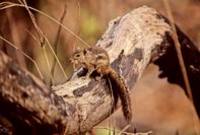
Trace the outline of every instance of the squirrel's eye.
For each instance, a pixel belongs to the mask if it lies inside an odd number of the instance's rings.
[[[80,57],[80,54],[77,54],[76,57]]]

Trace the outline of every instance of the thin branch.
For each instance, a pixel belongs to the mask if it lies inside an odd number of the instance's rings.
[[[54,44],[53,45],[56,56],[58,52],[57,53],[58,49],[58,42],[61,35],[61,31],[62,29],[61,25],[59,25],[55,40]],[[66,1],[64,6],[64,10],[62,15],[60,19],[60,23],[63,23],[65,17],[67,12],[67,1]],[[53,78],[54,76],[55,68],[56,64],[56,60],[54,57],[51,69],[51,74]]]
[[[27,6],[29,9],[34,11],[48,18],[52,21],[59,25],[61,25],[63,29],[67,31],[76,38],[87,47],[91,46],[90,45],[77,35],[69,28],[63,24],[61,23],[57,20],[44,12],[32,7],[28,6]],[[9,2],[1,2],[0,5],[0,10],[9,8],[14,7],[25,7],[25,6],[20,4]]]
[[[12,43],[0,35],[0,39],[7,43],[7,45],[11,46],[13,48],[17,51],[18,51],[28,59],[34,64],[39,75],[42,80],[44,79],[44,78],[37,63],[37,62],[24,52],[17,47]]]
[[[183,60],[183,55],[181,49],[181,45],[178,39],[178,37],[175,24],[174,17],[173,17],[169,1],[167,0],[163,0],[165,8],[166,8],[167,14],[169,18],[169,22],[172,28],[172,38],[174,41],[174,43],[176,51],[178,57],[178,61],[181,69],[182,74],[186,89],[186,93],[188,96],[188,97],[194,106],[194,104],[193,98],[192,91],[189,80],[187,71],[185,65],[184,58]],[[194,115],[193,114],[195,113],[191,112],[192,114],[192,118],[194,126],[194,128],[197,135],[198,133],[198,128],[196,124],[195,123]]]
[[[46,41],[48,46],[50,50],[53,54],[55,58],[58,63],[58,64],[66,79],[68,79],[68,78],[60,62],[53,49],[51,44],[50,43],[48,39],[42,31],[38,26],[35,20],[34,15],[30,12],[30,8],[27,4],[25,0],[22,0],[26,3],[22,4],[8,3],[9,4],[15,5],[16,6],[23,7],[27,9],[32,21],[34,25],[34,26],[39,34],[40,37],[43,37],[39,39],[41,40],[40,41],[42,45],[44,40],[46,40],[44,41]],[[50,71],[50,64],[47,60],[47,62],[49,69],[49,73]],[[6,3],[7,2],[2,2],[1,4],[0,2],[0,6]],[[5,7],[1,8],[0,9],[5,9],[3,8]],[[43,40],[42,38],[43,38],[45,39]],[[45,49],[42,50],[45,51]],[[21,2],[20,0],[18,1]]]
[[[41,45],[44,43],[41,41],[39,42],[35,36],[28,30],[26,28],[27,33],[41,46],[42,46],[43,55],[43,56],[46,61],[48,69],[49,68],[50,68],[50,64],[47,53],[46,49],[47,48],[43,46],[45,45]],[[50,74],[50,79],[53,80],[53,78]],[[49,69],[49,70],[50,70],[51,69]]]
[[[124,133],[131,125],[129,124],[127,125],[120,131],[118,135],[120,135]]]
[[[78,37],[80,34],[80,30],[81,16],[81,8],[79,0],[77,0],[77,6],[78,10],[77,23],[78,28],[76,29],[78,29],[77,32]],[[78,43],[78,42],[77,41],[77,43]]]
[[[21,74],[16,74],[10,73],[12,66],[6,67],[7,63],[12,65],[12,61],[6,63],[6,61],[2,62],[6,64],[0,64],[2,67],[2,77],[6,79],[7,83],[4,83],[4,79],[0,79],[2,85],[9,84],[10,80],[14,78],[16,83],[8,87],[3,90],[0,90],[0,99],[5,100],[9,103],[17,96],[16,100],[13,101],[17,103],[17,107],[13,106],[10,108],[17,110],[32,110],[33,114],[26,111],[22,114],[27,114],[30,116],[34,116],[33,121],[37,124],[39,119],[39,129],[35,130],[39,132],[44,126],[46,127],[46,122],[53,126],[47,128],[47,131],[54,129],[58,130],[58,134],[61,134],[60,127],[65,130],[67,134],[84,133],[106,118],[110,116],[110,111],[113,107],[108,85],[104,79],[97,81],[93,78],[76,77],[72,80],[60,85],[55,86],[51,89],[47,89],[47,87],[41,87],[35,83],[33,79],[24,83],[20,82],[31,77],[26,75],[26,71]],[[125,15],[110,22],[109,28],[107,30],[100,40],[96,44],[106,50],[110,56],[112,68],[116,70],[119,74],[119,65],[122,65],[121,69],[123,69],[121,73],[125,80],[127,85],[130,89],[133,89],[149,63],[154,61],[150,59],[156,58],[161,59],[165,53],[172,54],[167,51],[172,51],[173,43],[174,43],[171,37],[172,30],[167,21],[163,21],[164,18],[152,8],[145,7],[141,7]],[[187,49],[186,52],[191,52],[187,55],[197,52],[195,48],[191,49],[193,44],[188,41],[187,37],[183,36],[183,40],[190,43],[181,45]],[[200,58],[199,52],[187,60],[192,62],[193,58]],[[119,57],[121,50],[124,50],[124,55],[120,61]],[[27,82],[31,86],[32,90],[27,90]],[[9,73],[18,78],[11,77],[13,78],[8,77]],[[27,119],[19,119],[26,122],[30,117],[26,117]],[[17,115],[16,113],[15,117],[24,117],[24,115]],[[193,65],[199,70],[199,64]],[[11,92],[10,96],[1,96]],[[19,105],[23,107],[23,109],[17,109]],[[10,113],[9,108],[3,108]],[[194,76],[194,78],[199,80],[198,76]],[[2,53],[2,58],[7,57]],[[168,66],[165,62],[163,66],[168,67]],[[18,87],[25,84],[26,87]],[[21,71],[20,67],[16,70]],[[1,104],[6,105],[5,101]],[[25,79],[24,79],[20,76],[25,76]],[[19,91],[14,90],[17,87]],[[191,48],[185,47],[189,45]],[[177,55],[173,51],[173,55]],[[174,60],[170,58],[170,62]],[[13,94],[14,91],[18,94]],[[178,83],[181,87],[183,85]],[[31,106],[27,105],[29,102]],[[134,27],[135,24],[138,28]],[[142,38],[142,42],[139,40]],[[56,111],[52,111],[53,108]],[[43,123],[42,127],[40,123]],[[177,65],[178,62],[174,63]],[[196,62],[200,63],[200,61]]]
[[[120,130],[118,130],[110,128],[103,127],[99,126],[95,126],[94,129],[102,129],[112,131],[114,132],[115,131],[119,133],[121,134],[119,135],[123,134],[128,135],[148,135],[152,134],[152,131],[149,131],[145,133],[140,133],[142,132],[138,133],[133,133]]]
[[[187,72],[184,61],[181,49],[181,46],[179,42],[176,29],[173,16],[171,10],[171,8],[169,4],[168,0],[163,0],[164,2],[165,7],[169,18],[172,29],[173,30],[172,37],[175,43],[175,46],[179,62],[180,66],[184,81],[187,93],[191,102],[193,102],[193,98],[190,85],[188,77]]]
[[[14,18],[13,17],[13,11],[15,10],[7,10],[6,13],[7,18],[8,22],[8,26],[7,29],[8,27],[7,31],[9,29],[10,36],[8,37],[10,37],[10,41],[14,42],[12,43],[15,44],[18,48],[22,49],[22,45],[20,44],[20,40],[21,40],[19,35],[18,32],[19,30],[16,26],[17,24]],[[24,57],[19,54],[16,54],[16,60],[17,58],[19,65],[25,68],[27,68],[27,67]],[[14,55],[11,56],[14,56],[15,57]]]
[[[18,0],[20,4],[24,5],[26,10],[27,10],[28,13],[33,24],[33,25],[35,28],[39,38],[40,44],[41,48],[42,46],[42,52],[43,50],[44,57],[46,61],[49,73],[50,73],[51,70],[50,65],[49,59],[47,55],[47,51],[46,48],[44,40],[45,42],[45,38],[47,42],[49,42],[47,38],[44,34],[43,32],[39,27],[36,22],[36,20],[34,16],[27,6],[28,6],[26,2],[26,0]],[[51,74],[50,75],[50,80],[54,79],[53,78]],[[60,66],[61,70],[63,69],[62,65],[61,68]],[[64,71],[63,73],[65,75],[66,75]],[[53,57],[57,57],[56,55]],[[50,43],[49,46],[51,46]],[[59,60],[58,61],[59,63]],[[67,76],[66,77],[67,79]]]

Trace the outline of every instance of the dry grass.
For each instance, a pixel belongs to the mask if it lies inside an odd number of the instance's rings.
[[[23,55],[25,56],[23,57],[25,57],[31,61],[35,66],[41,79],[43,80],[44,78],[38,65],[36,61],[33,59],[27,54],[23,51],[16,47],[16,45],[15,45],[0,35],[0,39],[7,43],[8,45],[12,47],[17,51]]]
[[[185,24],[181,22],[180,13],[181,9],[180,2],[173,2],[172,11],[169,7],[166,11],[162,6],[162,1],[150,0],[134,1],[130,0],[118,1],[108,1],[104,0],[100,1],[88,0],[83,1],[79,0],[75,1],[75,6],[68,4],[68,13],[65,17],[66,11],[63,12],[60,19],[56,19],[57,16],[54,17],[48,13],[30,6],[28,6],[25,0],[19,0],[19,3],[7,2],[0,2],[0,10],[6,10],[11,9],[15,7],[20,7],[26,9],[36,31],[37,36],[33,35],[31,31],[25,30],[29,32],[29,37],[35,40],[38,45],[43,48],[42,54],[44,58],[46,65],[39,65],[37,61],[22,50],[18,48],[12,43],[7,39],[1,36],[0,38],[9,45],[19,52],[33,63],[41,79],[45,78],[44,77],[43,72],[40,67],[44,67],[44,69],[48,69],[49,76],[46,78],[53,80],[53,81],[57,79],[54,76],[54,72],[55,62],[50,62],[55,60],[58,65],[61,72],[60,74],[64,75],[66,80],[67,75],[63,67],[63,64],[58,55],[61,53],[59,49],[55,49],[60,45],[57,40],[64,40],[63,45],[65,43],[71,45],[70,36],[76,39],[76,46],[85,47],[91,46],[87,39],[87,37],[81,33],[85,33],[89,35],[90,31],[88,29],[93,26],[89,26],[92,25],[96,28],[96,24],[96,23],[101,24],[97,26],[100,27],[101,32],[97,31],[100,29],[95,29],[93,34],[94,38],[98,38],[98,37],[105,28],[109,20],[119,15],[121,15],[137,6],[145,4],[152,6],[158,9],[162,12],[167,11],[170,16],[172,24],[174,24],[174,20],[170,12],[175,12],[175,17],[180,19],[178,23]],[[58,26],[58,29],[54,29],[54,31],[49,30],[45,31],[40,25],[38,20],[32,12],[35,12],[44,17],[48,18],[48,21],[55,23],[53,26]],[[191,98],[189,83],[187,78],[186,71],[184,67],[184,63],[181,55],[180,46],[177,39],[177,35],[175,33],[174,38],[176,42],[177,47],[177,51],[182,69],[184,78],[187,88],[189,94]],[[110,134],[114,130],[115,130],[117,134],[132,134],[134,133],[125,132],[122,128],[122,130],[111,129],[113,128],[101,127],[98,126],[94,129],[102,129],[109,130]],[[171,115],[170,112],[161,114],[164,120],[160,123],[168,123],[169,120],[167,118]],[[93,19],[94,24],[86,25],[88,31],[84,31],[83,24],[87,24],[89,19]],[[200,33],[200,25],[198,21],[198,17],[196,17],[196,22],[194,22],[195,25],[193,29],[195,29],[195,27],[199,27],[199,32],[197,28],[196,33]],[[53,37],[54,41],[54,45],[52,46],[52,39],[48,37],[46,33],[54,33],[56,36]],[[77,9],[78,16],[75,20],[73,16],[69,15]],[[77,33],[72,30],[71,26],[67,26],[70,24],[75,24],[78,32]],[[145,133],[137,133],[137,135],[147,135],[153,132],[147,132]],[[189,0],[184,0],[185,4],[191,5],[195,7],[195,5],[189,3]],[[191,26],[185,26],[185,29],[191,29],[193,23],[190,22]],[[54,59],[49,59],[49,50]],[[151,123],[151,124],[159,127],[160,126],[155,124],[157,119]],[[148,123],[148,118],[140,123]],[[151,96],[158,100],[158,95],[157,97],[156,94]],[[179,8],[173,8],[176,4],[180,6]],[[197,10],[195,11],[200,11],[200,8],[191,8]],[[190,15],[190,13],[184,12],[181,14],[183,14]],[[67,25],[64,17],[68,19]],[[61,32],[61,29],[68,34],[66,34]],[[158,83],[156,87],[160,86],[162,90],[162,87]],[[139,116],[137,112],[136,119],[138,119]],[[144,106],[140,105],[139,109],[141,109]],[[166,105],[166,108],[170,108],[171,106]],[[150,80],[153,78],[149,77],[146,77]],[[82,15],[87,16],[84,19]],[[192,30],[193,36],[195,36],[194,32]],[[146,114],[143,111],[139,113]],[[184,127],[185,122],[181,125]],[[197,39],[198,34],[196,34],[196,40]],[[159,111],[159,108],[154,108]],[[137,125],[140,125],[137,120]],[[48,48],[45,47],[47,43]],[[146,102],[145,99],[141,101]],[[51,0],[47,0],[49,1],[53,3]],[[65,55],[61,56],[65,58]],[[151,103],[149,106],[153,106]],[[168,130],[167,128],[162,130]],[[55,10],[60,9],[54,8]],[[50,27],[49,25],[45,27]],[[83,37],[81,39],[80,35]],[[138,96],[139,98],[142,94]],[[156,127],[153,128],[156,130]],[[149,88],[145,88],[149,90]],[[153,115],[159,115],[158,114]]]
[[[172,28],[174,32],[172,33],[172,37],[175,43],[176,52],[177,54],[179,63],[181,70],[184,82],[186,87],[186,91],[189,98],[193,105],[194,105],[193,102],[193,97],[191,88],[190,83],[188,77],[187,71],[185,65],[185,64],[182,53],[181,49],[181,45],[178,39],[178,37],[175,24],[174,18],[172,14],[171,7],[169,1],[170,0],[163,0],[164,5],[166,9],[169,20],[171,24]],[[198,125],[195,124],[195,119],[193,116],[192,119],[194,127],[195,133],[197,134],[199,133],[198,129]],[[192,116],[194,115],[193,111],[192,113],[191,112]]]

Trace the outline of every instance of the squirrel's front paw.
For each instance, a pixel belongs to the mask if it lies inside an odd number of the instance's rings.
[[[103,75],[101,73],[99,76],[95,76],[95,79],[96,81],[100,81],[102,79]]]

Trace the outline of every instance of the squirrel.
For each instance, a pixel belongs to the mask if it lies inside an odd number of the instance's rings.
[[[108,77],[111,80],[112,84],[111,82],[112,87],[114,82],[115,85],[115,88],[117,88],[117,91],[113,91],[119,95],[121,101],[123,113],[126,120],[130,123],[132,119],[131,100],[129,93],[129,91],[125,83],[123,78],[110,66],[110,62],[108,54],[103,48],[94,46],[92,47],[81,50],[75,51],[70,60],[73,65],[73,66],[75,69],[84,68],[88,70],[86,77],[90,77],[91,74],[95,71],[102,76]]]

